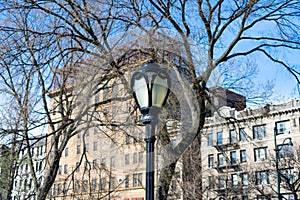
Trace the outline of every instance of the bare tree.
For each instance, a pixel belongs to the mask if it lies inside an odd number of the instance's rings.
[[[123,74],[128,70],[128,66],[118,60],[114,54],[115,47],[114,34],[122,32],[129,35],[132,29],[136,28],[141,32],[149,34],[147,26],[155,30],[161,27],[166,27],[174,32],[181,44],[180,53],[184,59],[185,64],[180,67],[188,72],[191,87],[196,95],[196,101],[189,103],[191,109],[195,105],[200,108],[191,114],[196,116],[198,126],[190,130],[196,136],[193,144],[184,156],[188,158],[194,158],[188,153],[201,148],[201,132],[205,119],[205,103],[207,98],[206,91],[212,73],[228,61],[240,57],[261,53],[272,62],[281,65],[287,70],[299,81],[299,73],[296,67],[289,65],[288,61],[276,56],[276,51],[282,49],[299,51],[299,40],[298,36],[299,28],[298,20],[299,14],[299,1],[257,1],[253,0],[245,1],[202,1],[192,2],[184,0],[178,1],[132,1],[128,2],[110,1],[83,1],[75,2],[54,0],[50,2],[40,1],[12,1],[1,1],[2,24],[1,29],[2,51],[1,56],[1,69],[7,73],[1,76],[15,102],[22,126],[14,127],[27,142],[30,137],[29,131],[45,125],[49,126],[48,138],[52,137],[51,156],[48,160],[48,171],[45,175],[45,180],[41,185],[35,179],[38,199],[44,199],[52,184],[58,171],[60,157],[70,138],[78,133],[77,125],[88,122],[82,118],[91,108],[82,106],[82,99],[77,98],[84,92],[70,86],[69,82],[80,62],[81,67],[87,64],[81,62],[94,58],[101,62],[102,69],[97,69],[96,73],[101,74],[95,81],[102,85],[112,78]],[[67,69],[56,86],[55,100],[54,104],[55,110],[50,109],[48,102],[47,91],[52,91],[57,70],[62,68]],[[200,69],[194,44],[205,46],[205,67]],[[166,176],[160,185],[160,199],[166,199],[168,192],[168,185],[172,176]],[[190,141],[184,138],[174,151],[181,155]],[[266,35],[257,29],[258,26],[264,26],[274,30],[272,34]],[[175,163],[163,164],[166,173],[174,173]],[[25,92],[19,92],[15,87],[16,81],[22,81],[17,84],[23,86]],[[183,159],[187,162],[184,166],[199,165],[198,161],[193,164],[192,159]],[[192,172],[186,171],[185,180],[191,180],[194,176]],[[87,92],[89,84],[83,81],[79,86]],[[61,115],[60,120],[55,121],[53,117],[54,111]],[[92,88],[90,94],[94,94],[105,88]],[[165,44],[172,47],[174,40],[166,40]],[[199,192],[203,190],[201,180],[197,186]],[[246,50],[238,46],[251,43]],[[195,154],[200,161],[201,154]],[[198,172],[201,176],[201,166]],[[22,78],[17,77],[20,72]]]

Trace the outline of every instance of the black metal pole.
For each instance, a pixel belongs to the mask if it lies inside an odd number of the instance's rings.
[[[277,130],[275,126],[274,131],[274,137],[275,153],[275,160],[276,164],[275,162],[276,166],[275,164],[276,169],[276,173],[277,187],[277,192],[278,200],[281,200],[280,187],[280,182],[279,167],[279,162],[278,164],[279,160],[278,162],[279,158],[279,152],[277,144],[277,138],[276,140],[277,134]]]
[[[155,136],[155,123],[148,123],[150,124],[146,124],[146,135],[145,139],[146,143],[146,196],[146,200],[154,200],[154,144],[156,139]]]

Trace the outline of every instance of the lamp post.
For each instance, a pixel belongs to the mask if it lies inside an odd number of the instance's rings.
[[[291,146],[293,146],[292,139],[289,137],[284,139],[282,143],[282,145],[279,149],[277,143],[277,137],[276,139],[277,133],[277,129],[275,126],[274,131],[274,138],[275,152],[275,156],[276,172],[277,189],[277,193],[278,199],[279,200],[283,199],[281,198],[280,185],[280,181],[279,164],[279,151],[281,151],[283,147],[283,146],[287,140],[290,142],[286,143]]]
[[[146,146],[146,200],[154,200],[154,144],[156,139],[155,136],[155,128],[158,121],[158,114],[161,108],[164,104],[167,98],[169,93],[170,84],[170,79],[166,70],[165,70],[157,64],[152,61],[154,60],[150,60],[136,71],[134,73],[131,78],[131,87],[133,94],[135,100],[142,114],[141,122],[146,126],[146,134],[145,138]]]

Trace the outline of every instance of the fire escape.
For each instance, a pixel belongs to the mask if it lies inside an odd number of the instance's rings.
[[[241,170],[240,168],[240,164],[237,159],[237,155],[236,153],[239,148],[240,150],[240,146],[237,140],[232,138],[226,141],[219,141],[213,146],[217,149],[218,153],[217,164],[214,168],[216,169],[220,176],[219,177],[219,184],[217,188],[215,188],[215,191],[221,196],[225,198],[223,199],[228,199],[228,194],[229,190],[238,189],[237,186],[235,189],[235,187],[232,183],[232,178],[230,175],[233,173],[237,173]]]

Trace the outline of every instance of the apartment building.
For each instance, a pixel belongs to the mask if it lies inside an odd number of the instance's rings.
[[[12,198],[14,200],[21,200],[25,199],[32,200],[36,200],[36,192],[34,184],[34,179],[33,174],[30,169],[30,165],[32,165],[37,180],[40,185],[43,181],[44,176],[46,161],[46,138],[40,139],[35,139],[33,138],[29,140],[29,149],[25,141],[21,141],[17,144],[20,151],[18,159],[16,161],[16,170],[15,177],[13,181]],[[31,160],[28,155],[29,151],[31,155]]]
[[[110,127],[104,128],[95,127],[85,132],[79,134],[72,138],[65,149],[60,161],[58,174],[54,183],[48,195],[48,199],[99,199],[144,200],[145,192],[146,160],[145,145],[143,139],[143,128],[130,134],[118,134],[117,128],[114,128],[115,133],[111,133]],[[170,199],[181,199],[177,192],[178,184],[178,180],[173,180],[171,186],[170,195]],[[113,135],[117,140],[107,137],[107,133]],[[177,170],[177,178],[181,175],[178,167]],[[156,181],[158,178],[158,174],[156,174]]]
[[[74,137],[65,149],[59,165],[59,170],[55,181],[49,194],[50,199],[116,199],[125,199],[122,197],[127,197],[139,199],[143,199],[144,193],[142,186],[144,183],[145,170],[144,163],[144,151],[141,146],[129,136],[116,142],[111,141],[99,131],[95,130],[96,131],[87,132]],[[126,144],[119,144],[124,141]]]
[[[128,115],[134,108],[129,101],[123,101],[98,105],[100,102],[104,102],[117,94],[124,93],[122,86],[114,81],[104,86],[99,86],[99,92],[92,94],[90,98],[84,104],[91,107],[85,114],[81,114],[82,110],[78,107],[73,109],[75,110],[72,117],[79,118],[80,123],[71,134],[75,134],[69,140],[67,145],[64,150],[60,159],[58,174],[56,175],[56,179],[48,195],[48,199],[121,199],[140,200],[144,199],[145,175],[145,147],[143,139],[144,126],[137,126]],[[51,105],[55,110],[57,94],[54,89],[49,96],[51,97]],[[58,122],[55,126],[61,126],[59,121],[62,117],[59,112],[53,112],[52,119]],[[48,150],[51,160],[51,151],[52,141],[49,139]],[[87,96],[90,94],[83,94]]]
[[[202,136],[202,177],[205,187],[202,193],[204,199],[255,199],[260,200],[277,198],[277,179],[280,179],[280,194],[287,199],[297,199],[297,189],[298,158],[300,110],[300,100],[293,99],[288,102],[276,105],[267,105],[263,108],[251,109],[246,107],[245,98],[227,90],[221,89],[221,96],[213,99],[214,106],[209,110]],[[140,200],[144,199],[145,189],[145,145],[143,141],[144,133],[144,127],[138,125],[138,114],[128,117],[128,113],[134,112],[134,103],[129,101],[121,101],[117,104],[109,104],[98,105],[98,101],[104,102],[114,92],[122,94],[122,88],[115,82],[112,87],[102,87],[96,95],[85,94],[86,104],[90,104],[93,109],[81,114],[80,110],[74,112],[74,118],[82,118],[65,148],[60,160],[58,173],[55,181],[48,195],[48,199],[103,199]],[[176,169],[178,175],[171,185],[170,199],[182,199],[179,189],[183,167],[179,164]],[[53,109],[60,107],[55,105],[56,91],[52,91],[51,97]],[[54,111],[52,117],[59,121],[62,115]],[[51,139],[46,147],[51,159]],[[275,139],[277,143],[278,160],[275,155]],[[156,173],[156,180],[160,175]],[[212,94],[217,90],[211,90]]]
[[[9,166],[6,164],[10,162],[10,156],[9,158],[10,151],[9,147],[8,147],[5,145],[1,145],[0,148],[0,200],[5,199],[7,196],[8,191],[11,183],[10,172]]]
[[[203,172],[202,176],[204,181],[205,189],[203,196],[204,199],[222,199],[243,200],[254,199],[261,200],[278,199],[278,191],[283,199],[293,200],[299,198],[299,169],[300,165],[299,161],[300,125],[300,99],[291,99],[290,101],[279,104],[271,104],[261,108],[252,109],[248,108],[238,111],[234,108],[223,106],[212,117],[208,117],[203,131],[203,140],[201,152],[204,159],[202,163]],[[276,152],[278,152],[278,156],[276,160]],[[278,190],[278,181],[280,182]]]

